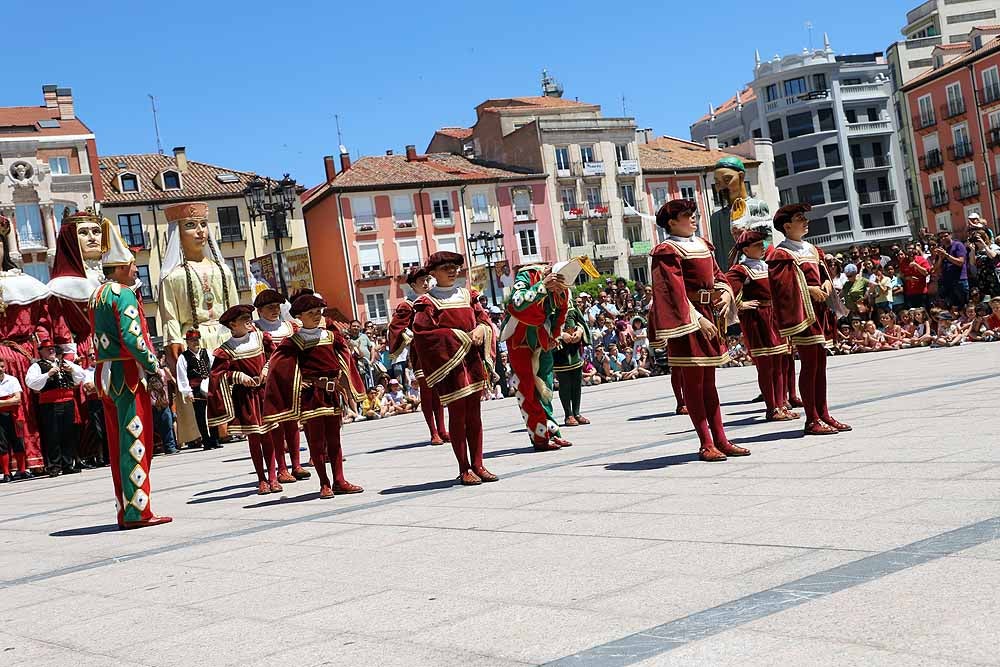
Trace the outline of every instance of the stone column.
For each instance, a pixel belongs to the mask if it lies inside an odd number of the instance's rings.
[[[12,205],[4,205],[0,207],[0,214],[9,219],[11,224],[11,230],[8,239],[10,259],[20,264],[21,259],[21,255],[18,242],[17,233],[16,206]]]
[[[53,264],[56,250],[56,235],[54,217],[54,206],[52,202],[43,202],[39,204],[42,220],[43,234],[47,249],[46,254],[47,262],[50,268]]]

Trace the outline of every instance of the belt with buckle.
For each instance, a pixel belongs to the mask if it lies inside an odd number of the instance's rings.
[[[339,375],[334,377],[322,376],[302,379],[305,385],[318,388],[327,392],[334,393],[336,392]]]
[[[695,303],[706,305],[711,305],[713,298],[713,289],[701,289],[697,290],[689,290],[686,295]]]

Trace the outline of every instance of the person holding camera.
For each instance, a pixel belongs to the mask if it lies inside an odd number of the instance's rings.
[[[38,342],[39,357],[28,368],[25,381],[27,386],[38,394],[38,412],[41,443],[50,477],[81,472],[76,465],[76,448],[79,438],[75,390],[85,380],[85,372],[81,367],[57,354],[54,341],[46,337]]]
[[[1000,297],[1000,274],[997,267],[1000,266],[1000,247],[990,239],[985,230],[977,229],[969,235],[970,257],[970,268],[974,269],[976,284],[982,297]]]

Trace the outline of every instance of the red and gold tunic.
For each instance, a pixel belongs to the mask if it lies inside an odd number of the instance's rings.
[[[435,288],[420,297],[414,302],[413,342],[412,347],[418,354],[427,385],[438,392],[441,402],[444,406],[485,389],[489,386],[493,372],[495,354],[495,330],[487,314],[470,292],[464,288]],[[472,344],[471,332],[478,327],[485,327],[484,345],[480,347]]]
[[[760,305],[755,309],[738,309],[738,316],[742,332],[751,357],[770,356],[789,353],[789,343],[778,334],[772,305],[772,297],[768,274],[767,266],[763,261],[746,260],[736,264],[727,272],[726,277],[736,295],[735,299],[737,308],[745,301],[757,301]]]
[[[341,390],[350,391],[355,400],[360,401],[365,397],[364,385],[345,338],[339,333],[321,329],[301,329],[281,342],[268,363],[268,377],[264,394],[264,423],[269,424],[297,420],[303,422],[316,417],[341,414]]]
[[[775,320],[780,335],[789,338],[793,345],[832,345],[835,337],[835,316],[826,302],[816,302],[810,297],[808,287],[820,287],[830,278],[825,265],[823,251],[807,242],[795,242],[787,239],[775,248],[768,259],[769,278],[773,300]]]
[[[263,418],[263,406],[264,386],[260,382],[268,359],[275,349],[268,334],[253,330],[241,339],[230,338],[214,351],[214,359],[209,378],[207,397],[208,423],[210,427],[228,425],[229,433],[248,434],[262,434],[274,429],[274,424],[265,424]],[[248,377],[256,383],[252,386],[244,386],[241,381]]]
[[[714,258],[714,246],[699,237],[682,238],[671,236],[668,240],[656,246],[651,253],[652,263],[651,277],[653,296],[649,317],[648,334],[651,346],[658,348],[667,347],[669,366],[720,366],[731,360],[724,342],[725,324],[721,323],[719,337],[709,339],[700,330],[699,319],[704,316],[715,323],[712,301],[717,291],[732,292],[730,287]]]
[[[418,362],[419,356],[411,344],[413,339],[413,322],[415,314],[413,302],[404,299],[395,310],[388,326],[387,339],[391,356],[394,362],[409,345],[409,351],[407,359],[409,365],[414,371],[414,375],[419,379],[424,378],[424,374]]]
[[[268,334],[275,347],[281,344],[285,339],[298,331],[300,327],[295,322],[283,320],[271,321],[262,318],[254,321],[254,326],[259,330]]]

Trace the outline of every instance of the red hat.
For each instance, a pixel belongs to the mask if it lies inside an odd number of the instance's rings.
[[[430,275],[428,269],[423,267],[413,267],[408,273],[405,278],[407,284],[412,285],[420,279]]]
[[[439,251],[429,256],[424,268],[429,272],[445,264],[453,264],[459,267],[464,266],[464,257],[460,254],[448,251]]]
[[[253,310],[253,306],[246,304],[238,304],[226,310],[219,319],[219,322],[223,325],[228,327],[229,324],[244,316],[252,316]]]
[[[740,235],[737,241],[737,248],[741,249],[741,250],[749,246],[767,239],[767,235],[765,232],[758,230],[747,230]]]
[[[281,304],[284,300],[280,293],[273,289],[265,289],[258,294],[254,300],[253,305],[255,308],[259,309],[265,306],[277,303]]]
[[[290,313],[294,318],[302,313],[317,308],[324,308],[328,305],[325,300],[311,293],[298,295],[291,303]]]
[[[688,199],[676,199],[665,203],[661,206],[656,215],[656,225],[665,229],[669,229],[669,221],[678,219],[680,215],[686,212],[693,212],[697,211],[697,204],[694,200]]]
[[[773,224],[775,228],[783,231],[786,224],[790,222],[794,216],[800,213],[805,213],[811,210],[811,206],[806,203],[798,203],[796,204],[788,204],[778,209],[773,218]]]
[[[190,341],[191,340],[201,340],[201,335],[199,330],[193,328],[188,330],[185,334],[185,339]]]
[[[167,222],[179,222],[190,219],[207,219],[208,215],[208,204],[201,202],[187,202],[173,205],[163,208],[163,211]]]
[[[56,346],[55,342],[48,335],[44,333],[40,333],[38,336],[38,341],[37,346],[39,350],[43,348],[52,348]]]

